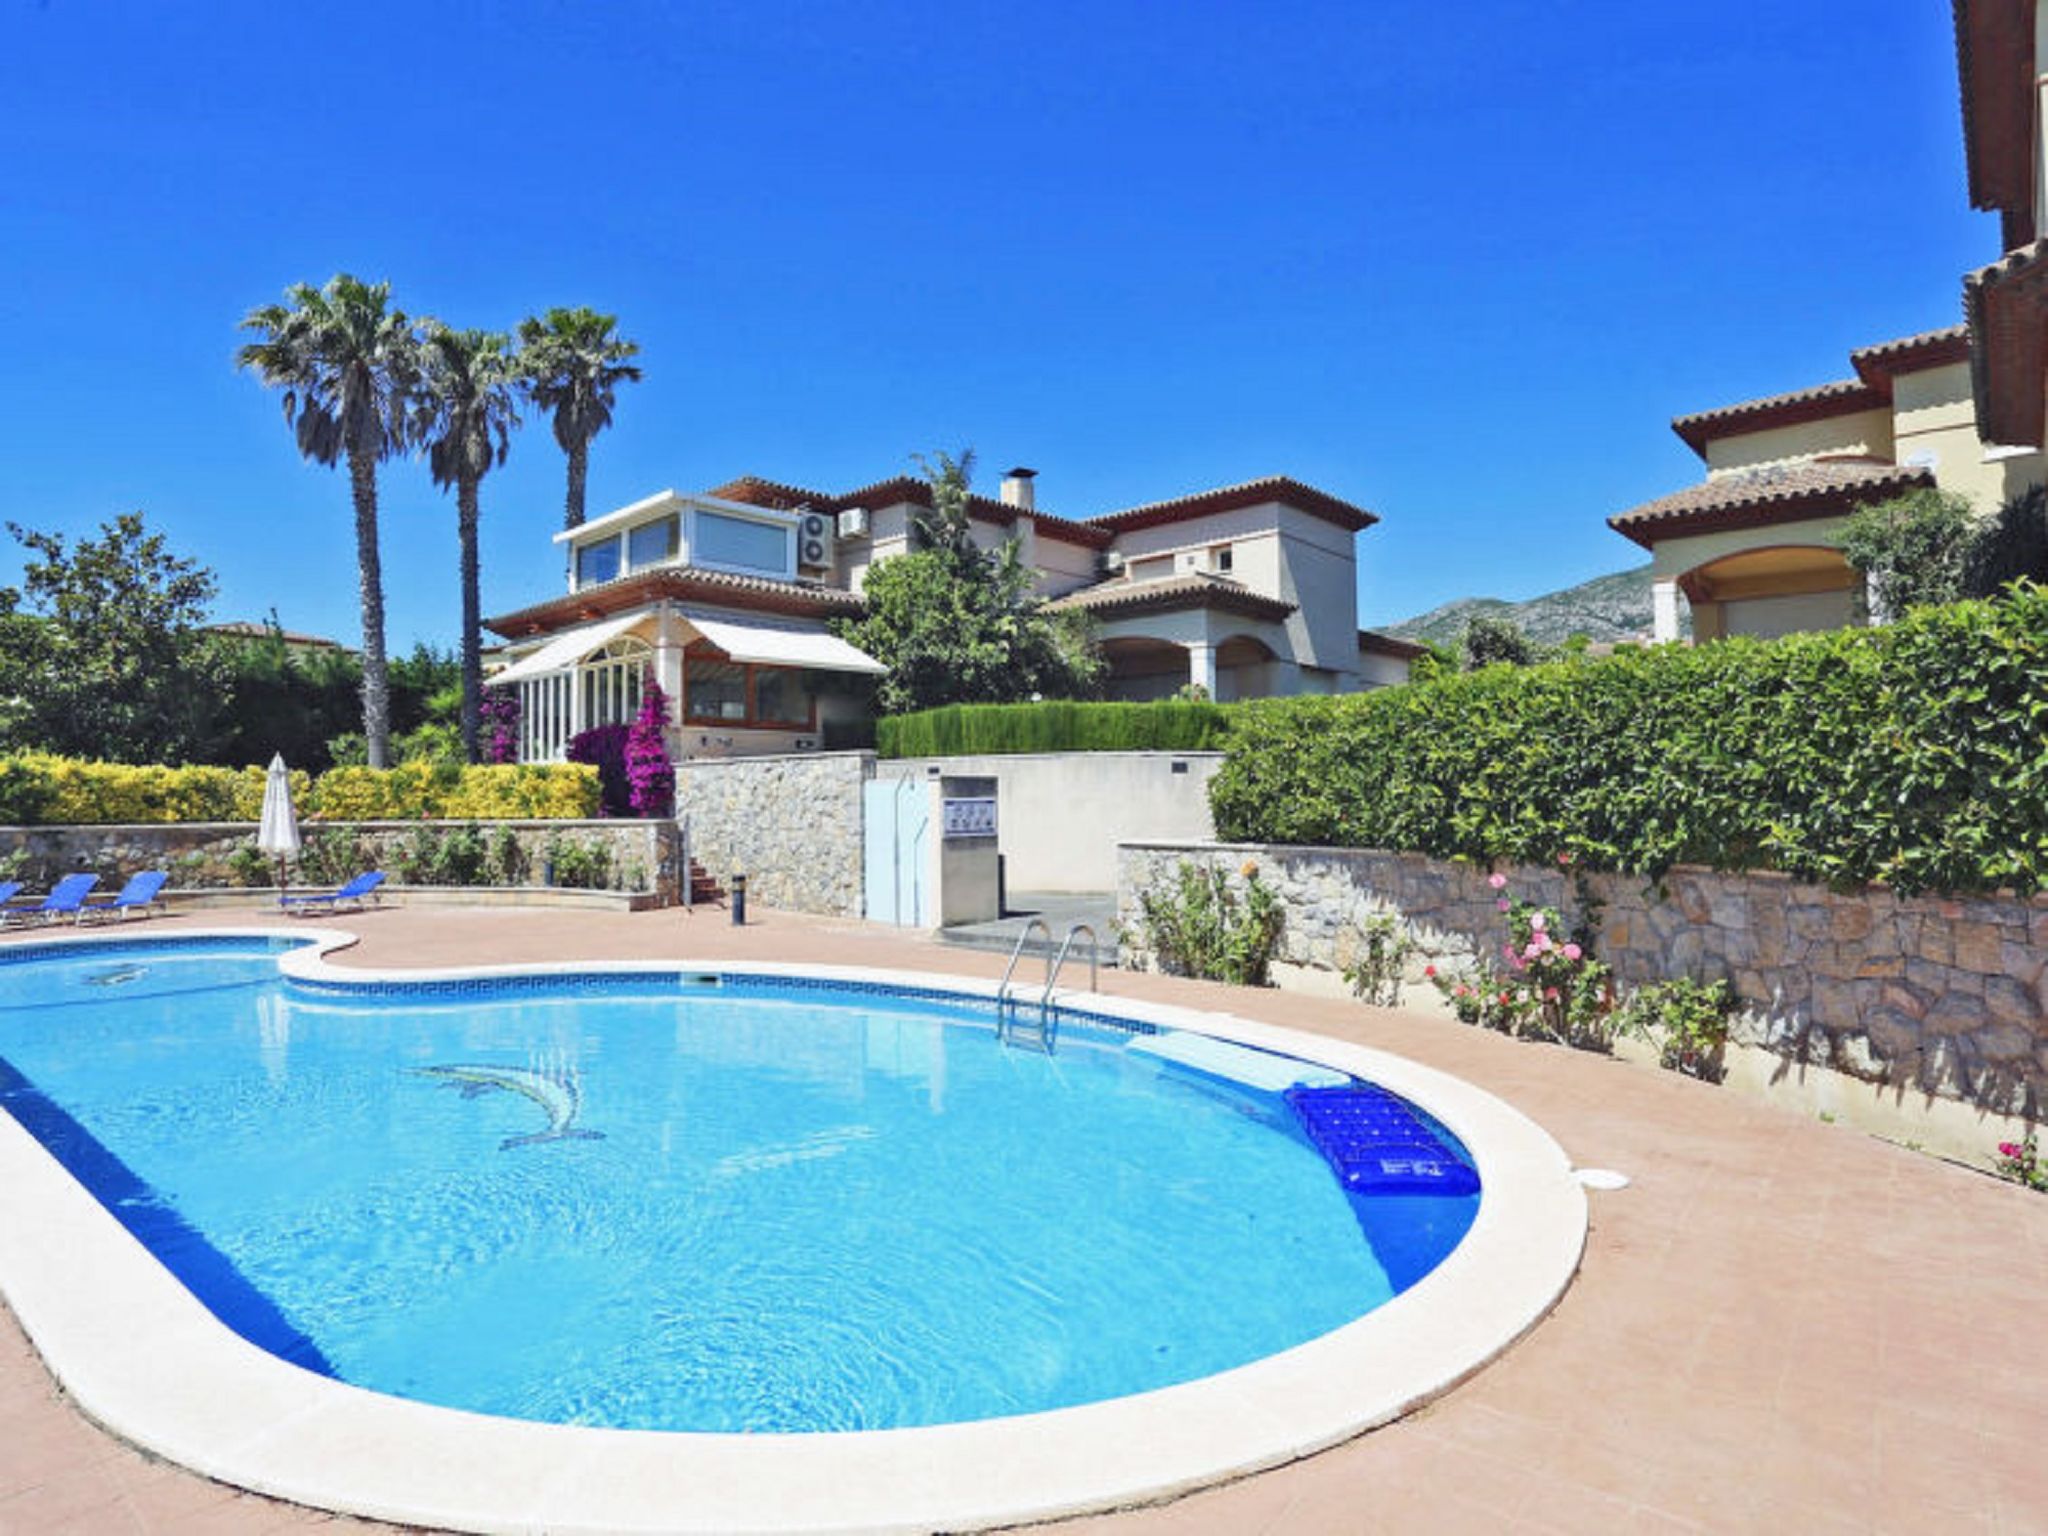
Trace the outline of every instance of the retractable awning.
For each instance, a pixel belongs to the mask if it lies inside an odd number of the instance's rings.
[[[647,617],[644,611],[615,617],[558,634],[539,649],[483,681],[492,686],[510,684],[573,667],[592,652],[601,648]]]
[[[680,615],[706,640],[736,661],[768,665],[811,668],[818,670],[879,675],[887,672],[887,666],[839,638],[823,632],[782,627],[764,622],[751,622],[727,615],[712,616],[684,608]]]

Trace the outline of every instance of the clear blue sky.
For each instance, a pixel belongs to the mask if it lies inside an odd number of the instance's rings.
[[[1717,5],[1342,0],[1333,4],[783,4],[111,5],[52,0],[0,10],[0,516],[72,533],[136,506],[222,577],[221,617],[261,616],[352,641],[359,635],[346,479],[298,460],[274,397],[231,367],[236,320],[292,283],[346,270],[391,281],[407,311],[496,328],[557,302],[616,311],[648,369],[593,453],[592,515],[665,486],[700,490],[743,471],[834,490],[902,471],[912,451],[974,445],[986,490],[1008,463],[1037,466],[1042,507],[1072,517],[1281,471],[1380,512],[1361,544],[1361,618],[1388,622],[1462,594],[1523,597],[1634,562],[1606,515],[1696,478],[1698,465],[1665,426],[1672,414],[1842,375],[1851,346],[1958,320],[1960,272],[1996,256],[1995,224],[1966,207],[1949,6],[1941,0],[1729,0]],[[486,612],[557,591],[562,460],[543,423],[531,423],[484,492]],[[452,642],[458,622],[453,507],[414,462],[386,470],[383,524],[392,645]],[[0,584],[19,573],[13,544],[0,540]]]

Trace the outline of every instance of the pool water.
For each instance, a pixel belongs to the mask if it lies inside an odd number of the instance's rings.
[[[1479,1200],[1348,1195],[1275,1094],[1134,1051],[1126,1028],[1065,1017],[1051,1055],[999,1045],[986,1004],[763,978],[618,975],[355,989],[284,980],[274,944],[238,940],[174,945],[128,942],[0,958],[0,1100],[232,1328],[298,1364],[380,1392],[497,1415],[623,1428],[784,1433],[904,1427],[1052,1409],[1182,1383],[1309,1341],[1374,1309],[1437,1264],[1468,1228]]]

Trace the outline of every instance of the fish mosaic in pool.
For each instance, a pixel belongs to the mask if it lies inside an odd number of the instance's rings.
[[[1058,1408],[1188,1381],[1303,1343],[1373,1310],[1438,1264],[1468,1228],[1482,1196],[1347,1189],[1289,1110],[1286,1061],[1184,1035],[1140,1035],[1068,1014],[1051,1055],[1002,1047],[984,1003],[759,978],[720,987],[668,976],[357,992],[281,979],[271,942],[159,945],[130,940],[0,963],[0,1100],[232,1328],[298,1363],[370,1389],[490,1414],[627,1428],[791,1432],[913,1426]]]

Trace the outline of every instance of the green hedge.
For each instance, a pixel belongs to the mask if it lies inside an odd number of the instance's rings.
[[[1272,700],[1241,708],[1211,797],[1219,835],[1227,840],[1381,848],[1480,861],[1544,862],[1569,854],[1587,866],[1656,876],[1677,862],[1778,871],[1837,886],[1884,880],[1901,890],[2037,889],[2048,882],[2048,591],[2024,586],[1994,600],[1923,610],[1888,628],[1627,652],[1602,661],[1501,668],[1348,698]]]
[[[1187,751],[1221,748],[1228,733],[1234,707],[1205,702],[1167,700],[1149,703],[1051,701],[1010,705],[966,704],[883,718],[877,722],[877,749],[884,758],[1040,752],[1137,750]]]

